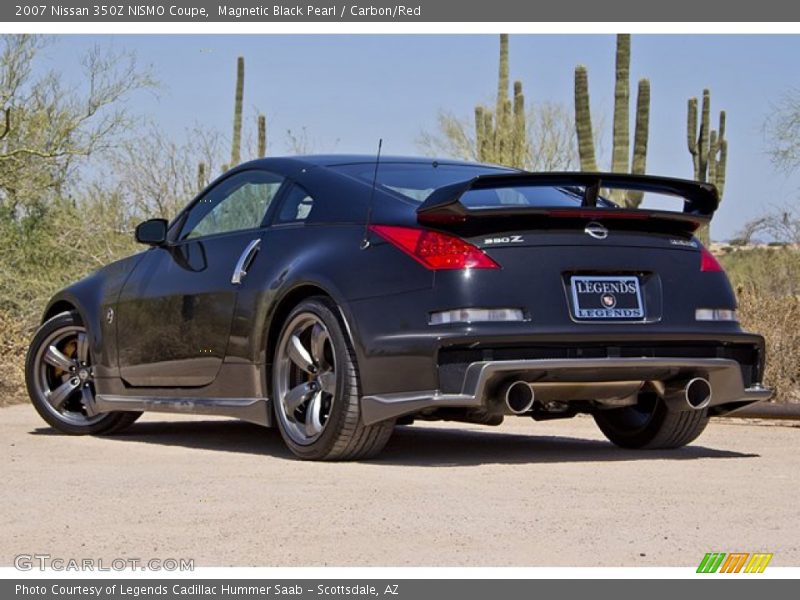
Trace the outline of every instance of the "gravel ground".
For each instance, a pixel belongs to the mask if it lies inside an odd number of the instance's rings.
[[[774,552],[773,566],[800,566],[800,427],[796,424],[735,420],[714,421],[694,445],[678,451],[635,452],[620,450],[606,443],[590,418],[538,423],[518,417],[497,428],[452,424],[430,424],[399,427],[384,453],[374,461],[358,463],[307,463],[294,460],[283,447],[278,432],[231,420],[158,415],[146,416],[124,434],[103,438],[60,436],[42,422],[28,404],[0,409],[0,439],[5,448],[2,457],[0,565],[11,565],[16,554],[48,553],[62,558],[193,558],[199,566],[695,566],[707,551]]]

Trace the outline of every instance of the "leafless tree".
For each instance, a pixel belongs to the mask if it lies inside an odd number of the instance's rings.
[[[203,162],[206,174],[212,177],[221,172],[226,149],[222,135],[218,132],[202,128],[198,126],[187,131],[183,141],[177,141],[163,132],[156,124],[150,124],[142,135],[129,140],[116,151],[112,160],[115,181],[122,186],[120,192],[133,212],[141,217],[158,217],[170,219],[199,192],[197,179],[198,165]]]
[[[79,163],[91,155],[101,153],[119,144],[135,120],[124,102],[137,90],[155,88],[156,82],[148,69],[142,69],[133,54],[94,47],[80,59],[84,77],[81,86],[66,85],[60,73],[52,70],[43,73],[35,69],[36,62],[48,46],[49,39],[28,35],[1,35],[0,40],[0,108],[3,124],[0,130],[0,204],[13,213],[45,201],[49,192],[62,193],[65,185]]]
[[[800,90],[792,89],[785,93],[777,104],[773,106],[764,123],[764,132],[767,143],[767,152],[775,166],[782,171],[789,173],[795,171],[800,164]]]
[[[764,232],[765,224],[769,221],[767,217],[763,216],[747,221],[735,237],[735,239],[739,242],[745,245],[751,244],[758,233]]]

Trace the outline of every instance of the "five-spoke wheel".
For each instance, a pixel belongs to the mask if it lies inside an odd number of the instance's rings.
[[[364,458],[378,453],[389,439],[394,425],[392,421],[367,426],[362,423],[360,411],[360,381],[355,353],[337,315],[337,307],[326,297],[314,297],[301,302],[286,318],[274,349],[272,373],[273,404],[277,423],[286,444],[298,457],[309,459],[338,460]]]
[[[276,355],[276,389],[277,409],[289,435],[299,444],[308,444],[320,435],[328,421],[336,393],[336,362],[328,329],[319,317],[311,313],[301,313],[289,322]]]
[[[95,372],[92,364],[89,335],[86,328],[74,313],[66,312],[54,316],[42,325],[36,334],[29,350],[26,362],[26,381],[30,397],[37,411],[52,426],[65,433],[79,434],[109,433],[118,431],[134,422],[141,413],[135,412],[120,413],[116,412],[96,414],[93,409],[95,389]]]
[[[38,395],[46,401],[46,408],[53,412],[54,416],[70,424],[81,426],[89,425],[100,420],[102,415],[91,414],[94,394],[93,378],[94,376],[89,354],[89,343],[85,327],[76,324],[66,326],[56,330],[46,337],[37,350],[34,360],[36,373],[32,383]]]

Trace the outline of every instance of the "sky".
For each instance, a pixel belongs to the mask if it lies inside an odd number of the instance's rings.
[[[199,124],[227,134],[231,131],[236,57],[245,56],[245,127],[254,132],[256,111],[268,115],[268,154],[287,154],[286,131],[300,132],[305,128],[313,152],[374,153],[380,137],[386,154],[420,154],[419,135],[435,128],[437,114],[443,109],[470,119],[477,102],[492,103],[497,88],[498,35],[262,35],[62,35],[47,50],[43,66],[55,69],[77,85],[82,85],[79,56],[94,45],[135,52],[141,65],[150,65],[161,84],[157,94],[141,92],[130,100],[131,108],[155,121],[161,129],[180,141],[187,129]],[[651,113],[647,173],[692,178],[693,170],[686,139],[686,99],[701,96],[704,88],[711,89],[712,122],[715,129],[720,108],[726,110],[729,150],[725,196],[711,227],[713,239],[731,239],[746,221],[784,204],[797,202],[800,195],[800,174],[786,175],[775,170],[766,153],[769,143],[763,132],[763,122],[784,95],[799,87],[800,35],[644,35],[633,35],[631,69],[631,113],[635,104],[636,81],[643,76],[651,80]],[[613,107],[615,39],[610,35],[510,35],[510,78],[522,80],[527,104],[552,100],[573,107],[573,69],[579,63],[588,67],[593,119],[604,121],[604,168],[609,168]]]

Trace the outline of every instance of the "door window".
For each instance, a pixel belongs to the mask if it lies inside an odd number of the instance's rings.
[[[210,190],[190,209],[182,227],[179,239],[183,240],[242,230],[259,228],[270,205],[275,198],[284,180],[278,175],[261,171],[252,171],[238,174],[224,181]]]

